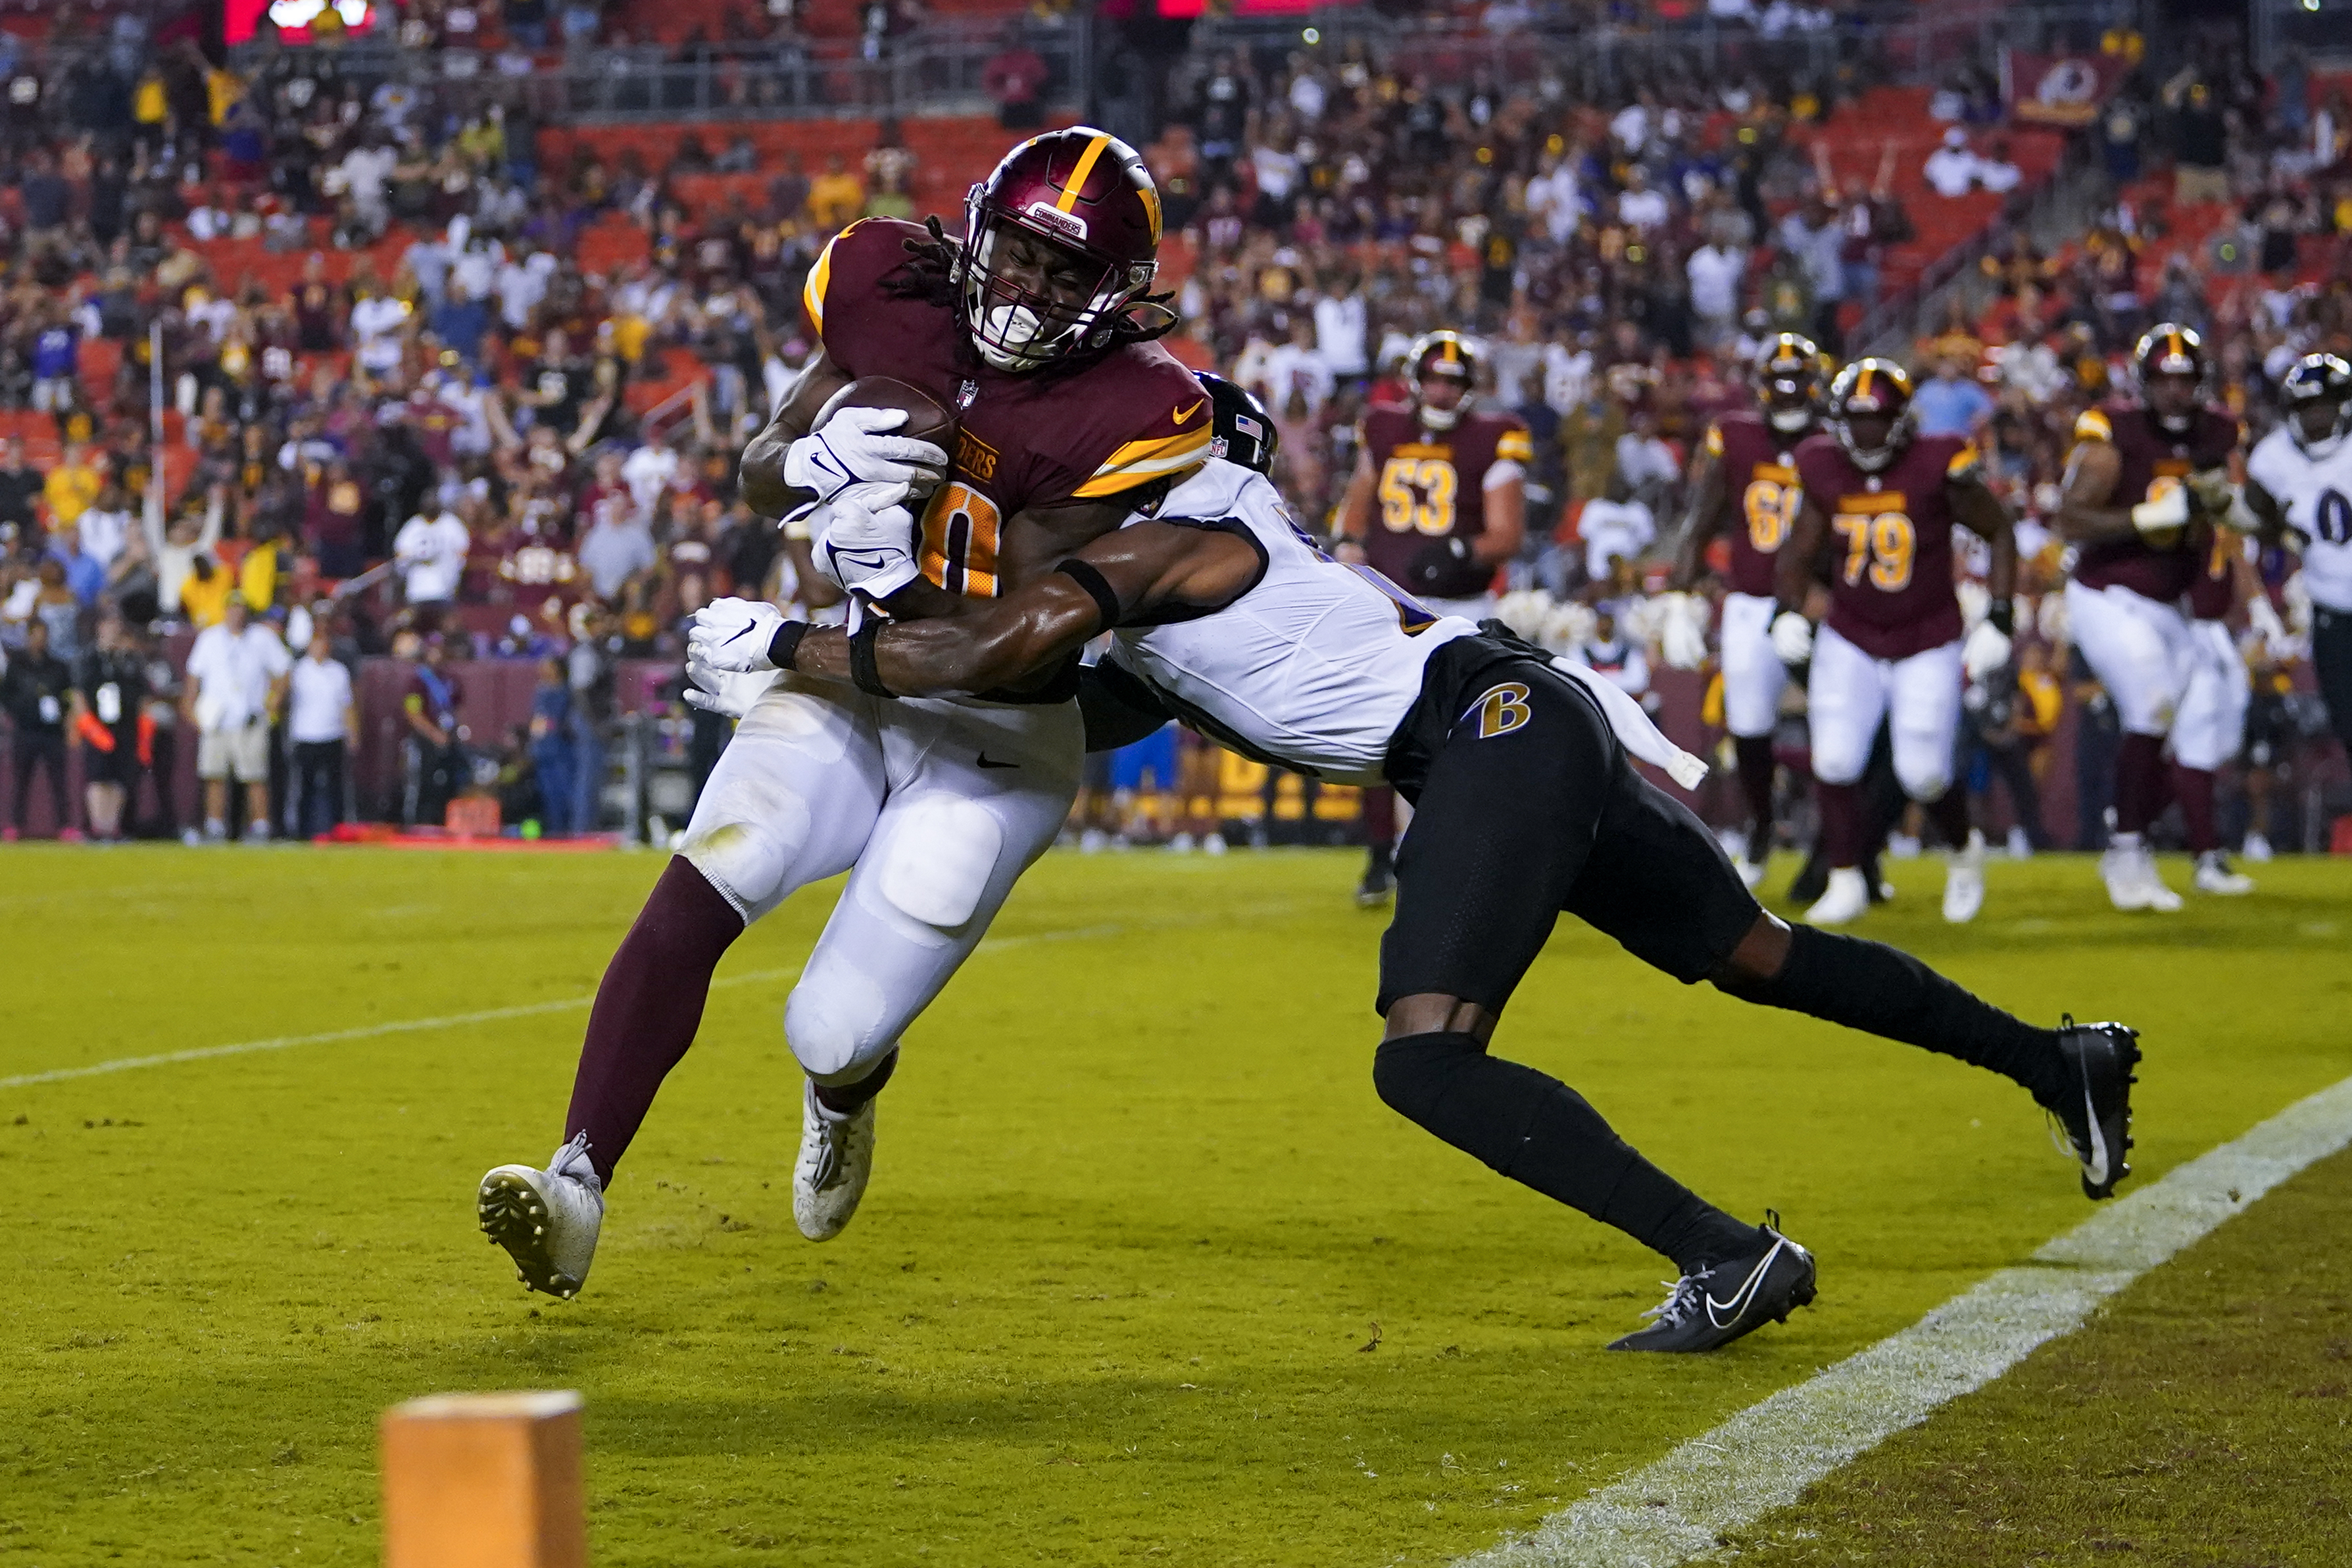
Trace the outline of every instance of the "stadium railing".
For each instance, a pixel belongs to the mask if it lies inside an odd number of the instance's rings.
[[[533,57],[529,74],[507,74],[496,56],[475,50],[407,50],[389,39],[370,38],[338,47],[337,74],[370,89],[388,79],[430,86],[442,105],[462,115],[493,102],[526,110],[543,122],[718,121],[814,117],[922,116],[982,113],[995,108],[982,87],[986,67],[1013,39],[1040,57],[1048,74],[1041,106],[1046,110],[1083,108],[1093,91],[1091,19],[1076,14],[1060,24],[1023,26],[1013,35],[1003,24],[942,20],[892,38],[876,58],[866,58],[855,39],[813,39],[788,48],[764,44],[709,44],[684,49],[657,46],[604,47]],[[232,52],[232,65],[242,72],[260,69],[272,46],[248,45]]]

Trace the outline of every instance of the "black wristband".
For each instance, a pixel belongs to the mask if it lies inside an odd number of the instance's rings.
[[[883,618],[869,613],[848,639],[849,659],[853,681],[863,692],[881,698],[894,698],[898,695],[887,687],[879,674],[876,641],[885,623]]]
[[[1068,558],[1060,563],[1055,570],[1070,577],[1095,601],[1101,621],[1098,631],[1108,631],[1117,626],[1121,621],[1123,613],[1118,596],[1097,569],[1081,559]]]
[[[809,623],[794,620],[785,620],[778,628],[772,638],[768,650],[768,657],[772,667],[780,670],[792,671],[798,647],[812,627]]]
[[[2005,598],[1990,600],[1986,614],[1986,621],[2005,637],[2014,637],[2014,613],[2012,601]]]

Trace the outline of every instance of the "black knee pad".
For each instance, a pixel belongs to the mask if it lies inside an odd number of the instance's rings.
[[[1427,1127],[1440,1103],[1470,1064],[1485,1057],[1486,1051],[1475,1036],[1465,1032],[1432,1032],[1383,1041],[1376,1051],[1372,1075],[1376,1090],[1384,1103],[1398,1113]]]

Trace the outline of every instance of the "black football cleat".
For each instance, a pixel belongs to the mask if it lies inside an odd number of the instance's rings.
[[[2137,1031],[2118,1023],[2075,1024],[2070,1014],[2063,1018],[2058,1047],[2070,1078],[2067,1104],[2052,1111],[2063,1128],[2071,1152],[2080,1162],[2083,1190],[2093,1200],[2105,1199],[2129,1171],[2126,1155],[2132,1146],[2130,1093],[2140,1056]]]
[[[1368,909],[1380,907],[1389,902],[1394,892],[1395,881],[1391,864],[1384,856],[1371,859],[1355,894],[1357,906]]]
[[[1809,1305],[1815,1298],[1816,1265],[1810,1252],[1780,1233],[1778,1214],[1768,1214],[1768,1224],[1758,1228],[1756,1248],[1674,1281],[1665,1302],[1643,1314],[1652,1323],[1611,1343],[1609,1350],[1687,1353],[1708,1352],[1735,1341],[1769,1321],[1784,1321],[1792,1310]]]

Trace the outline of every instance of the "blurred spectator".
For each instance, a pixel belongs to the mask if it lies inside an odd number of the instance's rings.
[[[402,574],[403,595],[409,607],[437,625],[440,611],[455,603],[472,540],[467,529],[453,511],[442,506],[430,516],[421,512],[408,519],[394,540],[394,558]]]
[[[44,477],[26,464],[23,440],[9,437],[0,453],[0,554],[16,546],[37,542],[35,504],[44,494]]]
[[[24,645],[12,653],[0,649],[0,710],[5,710],[11,723],[12,817],[4,836],[12,842],[21,837],[26,825],[35,771],[45,769],[54,820],[62,837],[77,837],[66,781],[68,711],[74,683],[73,668],[51,650],[47,625],[37,619],[26,627]]]
[[[529,730],[530,752],[541,794],[543,832],[559,837],[576,831],[575,809],[578,788],[578,744],[573,710],[573,696],[562,662],[552,658],[541,660],[539,686],[534,689]]]
[[[809,216],[819,231],[829,236],[860,216],[865,205],[865,192],[857,175],[849,171],[841,153],[828,154],[825,171],[812,184],[807,201]]]
[[[349,761],[358,743],[359,717],[350,671],[333,657],[331,639],[322,625],[315,628],[302,658],[294,662],[289,677],[288,741],[290,746],[294,799],[291,826],[296,836],[306,839],[327,832],[342,821]]]
[[[1000,127],[1009,131],[1034,131],[1043,125],[1043,94],[1049,76],[1043,58],[1021,41],[1017,28],[1008,29],[1004,47],[984,63],[982,79],[982,90],[997,104]]]
[[[221,622],[200,632],[189,654],[184,710],[198,736],[198,775],[204,785],[204,838],[217,843],[227,837],[228,784],[233,779],[246,787],[245,836],[250,842],[267,841],[270,831],[268,802],[270,728],[279,710],[292,662],[277,631],[266,623],[251,620],[243,598],[233,593],[226,595]]]
[[[2225,110],[2218,96],[2203,80],[2192,81],[2179,95],[2176,114],[2176,168],[2174,200],[2180,206],[2227,201],[2231,194],[2228,175],[2229,135]]]
[[[447,644],[441,635],[424,637],[419,657],[413,666],[401,704],[408,731],[404,742],[404,779],[403,820],[410,826],[442,826],[449,804],[467,780],[457,710],[464,696],[461,679],[447,667]]]
[[[68,442],[58,463],[47,473],[42,490],[54,524],[72,524],[95,501],[104,487],[103,476],[89,459],[89,450],[81,442]]]
[[[1585,545],[1585,572],[1594,581],[1607,581],[1612,576],[1613,562],[1636,560],[1656,537],[1655,516],[1649,506],[1634,497],[1633,488],[1622,472],[1611,479],[1606,493],[1586,501],[1577,520],[1578,531]]]
[[[144,716],[144,661],[130,641],[121,617],[110,613],[100,619],[93,646],[77,661],[68,745],[80,753],[89,837],[101,843],[122,838],[125,806],[138,782],[148,742]]]
[[[1947,357],[1937,360],[1934,374],[1916,386],[1913,405],[1917,432],[1922,435],[1974,437],[1994,410],[1993,398],[1971,377],[1964,374],[1957,359]]]

